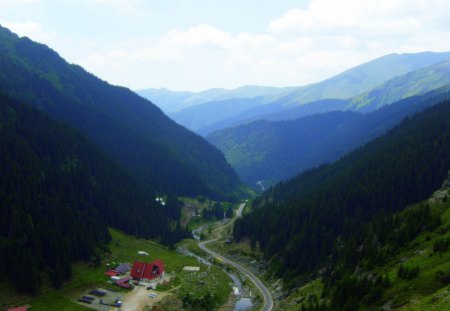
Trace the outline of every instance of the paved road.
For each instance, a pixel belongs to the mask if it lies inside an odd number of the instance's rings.
[[[214,257],[218,259],[227,264],[232,266],[244,274],[252,281],[262,294],[264,300],[264,304],[261,310],[264,311],[268,311],[272,310],[273,306],[273,300],[271,295],[269,291],[266,287],[260,280],[259,278],[255,276],[252,272],[231,260],[206,247],[206,245],[217,240],[209,240],[207,241],[203,241],[198,244],[200,248]],[[239,218],[242,214],[242,209],[244,208],[245,204],[241,204],[236,214]]]
[[[237,211],[236,210],[236,214],[237,218],[238,218],[242,217],[242,213],[245,206],[245,203],[241,203]]]
[[[236,218],[237,218],[241,218],[242,217],[242,213],[245,206],[245,203],[241,203],[239,207],[236,211],[236,216],[237,217],[232,219],[231,219],[222,226],[221,226],[217,228],[213,230],[215,231],[221,230],[225,229],[233,224]],[[196,229],[192,230],[192,233],[193,237],[196,241],[200,241],[200,237],[201,233],[206,227],[210,226],[210,224],[206,224],[201,226]]]

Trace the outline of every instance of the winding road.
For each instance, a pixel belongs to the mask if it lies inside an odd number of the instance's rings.
[[[271,295],[269,291],[259,278],[255,276],[252,272],[233,261],[229,259],[206,247],[207,244],[217,241],[218,240],[209,240],[207,241],[199,242],[199,247],[203,250],[224,263],[229,265],[235,268],[248,277],[252,281],[262,294],[264,300],[264,304],[261,310],[264,311],[268,311],[272,310],[273,306],[273,300]],[[241,217],[242,213],[245,203],[242,203],[236,213],[237,217]],[[224,226],[228,226],[233,222],[231,221]]]

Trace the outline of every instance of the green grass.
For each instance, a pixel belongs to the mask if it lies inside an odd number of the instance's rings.
[[[210,248],[226,256],[237,256],[242,257],[250,261],[254,260],[254,259],[258,260],[262,260],[262,253],[257,248],[253,249],[251,247],[250,242],[248,238],[244,238],[238,243],[234,242],[230,244],[225,244],[223,240],[213,243],[209,244]]]
[[[55,290],[51,289],[44,290],[39,296],[33,297],[21,295],[16,292],[9,282],[1,281],[0,284],[0,307],[4,308],[7,307],[27,305],[31,305],[33,310],[56,310],[79,311],[92,310],[81,305],[73,303],[70,297],[68,297],[64,289]]]
[[[205,198],[195,198],[187,197],[183,197],[178,199],[184,203],[186,203],[197,207],[200,211],[205,208],[212,205],[215,202]]]
[[[447,289],[447,286],[436,278],[436,271],[450,272],[450,251],[433,254],[433,244],[439,239],[446,237],[450,237],[449,231],[450,225],[450,201],[435,200],[436,198],[449,191],[438,191],[428,202],[433,213],[441,215],[442,225],[432,232],[423,232],[419,235],[405,247],[399,250],[395,256],[388,262],[377,269],[377,272],[388,275],[392,283],[389,289],[385,291],[383,302],[390,303],[394,306],[401,306],[403,310],[431,310],[432,307],[439,306],[440,310],[450,310],[448,307],[449,294],[446,299],[435,299],[434,296]],[[397,277],[397,272],[400,265],[410,267],[419,267],[420,271],[417,277],[411,280],[404,280]]]
[[[129,262],[131,263],[135,260],[144,260],[149,262],[158,259],[163,259],[165,266],[166,273],[171,273],[173,271],[180,271],[184,265],[191,265],[197,262],[195,259],[181,255],[175,251],[154,242],[148,240],[133,238],[120,232],[115,230],[111,230],[111,234],[114,240],[110,244],[111,256],[107,258],[108,261],[117,263],[122,262]],[[138,251],[146,251],[150,256],[142,256],[138,255]]]
[[[449,292],[447,288],[444,288],[431,295],[424,297],[416,297],[414,302],[402,308],[399,308],[399,310],[420,311],[437,311],[450,310],[450,296]]]
[[[251,281],[245,278],[242,283],[245,288],[252,293],[253,301],[256,311],[258,308],[262,303],[263,299],[259,291]],[[198,247],[197,243],[191,240],[184,240],[181,245],[182,246],[188,249],[192,252],[200,256],[204,257],[208,256],[203,250]],[[219,290],[222,294],[219,296],[222,302],[226,302],[225,298],[229,297],[230,287],[232,283],[228,276],[224,275],[225,276],[222,280],[222,282],[228,281],[228,286],[226,291],[226,287],[222,287]],[[224,269],[237,274],[241,274],[233,268],[228,265],[224,264],[218,260],[214,260],[215,264],[222,269]],[[208,248],[215,249],[213,246],[216,244],[222,243],[224,242],[217,242],[208,244]],[[205,292],[200,291],[198,295],[200,296]],[[269,283],[265,285],[269,287]],[[222,274],[224,273],[219,270]],[[212,267],[216,269],[216,267]]]
[[[192,230],[196,229],[203,225],[210,223],[212,222],[209,220],[207,220],[202,217],[192,217],[189,223],[188,222],[188,227]]]
[[[71,299],[65,296],[65,294],[58,291],[52,291],[35,299],[31,301],[30,305],[32,306],[32,310],[55,310],[74,311],[78,311],[93,310],[83,306],[79,304],[74,303]]]
[[[323,285],[320,279],[316,279],[299,288],[292,293],[285,299],[280,302],[274,309],[274,311],[282,310],[291,311],[295,311],[299,310],[304,303],[307,304],[312,302],[313,297],[317,297],[319,300],[322,291]]]
[[[136,260],[147,261],[152,261],[156,259],[162,259],[165,264],[166,274],[175,276],[172,282],[165,286],[157,289],[163,291],[179,286],[187,289],[195,283],[196,274],[192,275],[182,271],[183,266],[188,265],[201,266],[201,271],[205,271],[206,267],[199,264],[195,258],[184,256],[176,251],[148,240],[135,238],[116,230],[111,229],[112,242],[108,246],[111,252],[102,256],[102,266],[95,268],[88,264],[78,263],[73,265],[73,277],[61,289],[44,288],[40,294],[36,297],[18,295],[8,282],[0,280],[0,306],[15,306],[28,304],[32,306],[34,310],[62,310],[73,311],[92,310],[73,302],[87,290],[97,287],[113,287],[108,282],[108,277],[103,274],[107,268],[106,264],[110,263],[110,268],[121,262],[128,262],[132,263]],[[229,279],[225,273],[216,268],[212,268],[209,272],[212,281],[206,282],[204,287],[211,291],[215,295],[218,304],[225,302],[230,292]],[[139,256],[137,251],[146,251],[150,256]],[[194,248],[196,244],[191,240],[185,240],[187,244]],[[203,277],[199,273],[197,277]]]
[[[433,254],[433,244],[439,239],[450,237],[450,189],[438,190],[427,202],[432,212],[440,216],[442,223],[438,228],[431,232],[423,232],[405,246],[397,251],[387,262],[373,269],[372,273],[388,275],[391,281],[391,286],[385,290],[382,298],[378,303],[368,306],[362,307],[361,310],[377,311],[384,306],[388,306],[394,310],[431,311],[450,310],[450,285],[442,283],[436,276],[436,271],[450,272],[450,250],[440,253]],[[320,299],[323,284],[318,280],[314,280],[293,292],[277,306],[276,310],[298,310],[306,297],[315,295]],[[419,273],[417,277],[410,280],[405,280],[396,276],[401,264],[407,267],[419,267]],[[418,206],[407,207],[412,210]]]
[[[197,208],[199,214],[202,215],[203,210],[214,205],[217,202],[204,198],[196,198],[184,197],[179,199],[186,205],[193,206]],[[188,212],[186,209],[182,209],[182,223],[186,223],[186,218],[188,218],[187,226],[192,230],[197,228],[203,225],[211,222],[211,220],[207,220],[200,216],[190,217],[184,213]]]
[[[227,301],[231,291],[231,279],[217,267],[211,266],[210,268],[206,268],[198,272],[182,272],[181,275],[182,280],[179,292],[180,297],[182,297],[188,293],[193,296],[200,298],[209,293],[213,294],[214,307],[218,307],[222,305]]]
[[[183,247],[187,249],[193,253],[199,256],[203,257],[205,256],[205,252],[201,249],[199,247],[196,241],[190,239],[186,239],[177,244],[178,246]]]

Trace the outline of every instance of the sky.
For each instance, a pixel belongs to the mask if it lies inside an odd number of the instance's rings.
[[[177,90],[199,91],[211,88],[235,88],[243,85],[296,86],[317,82],[357,65],[390,53],[408,53],[426,51],[450,51],[450,0],[162,0],[0,0],[0,24],[18,34],[48,45],[68,61],[83,66],[86,70],[111,83],[135,89],[162,88]]]

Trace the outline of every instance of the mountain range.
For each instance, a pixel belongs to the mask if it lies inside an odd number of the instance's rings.
[[[313,102],[278,112],[260,116],[261,119],[214,132],[208,135],[207,139],[223,151],[227,159],[244,181],[253,186],[259,181],[268,186],[321,164],[331,162],[383,133],[407,116],[416,113],[419,106],[418,102],[429,103],[430,96],[438,99],[446,96],[450,83],[450,61],[443,61],[392,79],[369,91],[348,99],[327,99]],[[391,108],[382,109],[386,106],[395,106]]]
[[[79,66],[69,64],[55,52],[46,46],[32,41],[25,37],[20,38],[5,28],[0,28],[0,89],[10,97],[27,103],[46,113],[53,118],[71,125],[89,138],[103,151],[116,160],[127,170],[148,187],[156,192],[180,195],[204,195],[223,199],[240,191],[240,181],[221,153],[202,138],[172,121],[157,107],[128,89],[111,85],[87,72]]]
[[[355,67],[335,76],[320,82],[304,86],[287,88],[244,87],[228,91],[215,89],[199,93],[187,93],[189,97],[185,100],[191,103],[183,109],[168,111],[170,117],[179,123],[202,135],[206,135],[215,131],[247,122],[250,120],[261,119],[261,116],[287,110],[294,107],[325,99],[346,99],[359,95],[372,89],[387,81],[412,71],[432,65],[450,59],[450,52],[433,53],[429,52],[410,54],[390,54]],[[186,96],[186,93],[171,92],[167,90],[150,90],[138,92],[162,107],[166,107],[165,100],[160,98],[169,94],[173,97]],[[198,102],[192,99],[202,98]],[[215,96],[209,96],[212,92]],[[227,107],[224,112],[223,106]]]
[[[388,262],[397,269],[395,253],[401,248],[416,247],[415,241],[422,233],[423,244],[431,241],[430,232],[439,230],[434,253],[443,254],[449,247],[448,226],[442,224],[442,216],[448,208],[447,196],[441,196],[438,204],[418,203],[428,198],[449,175],[450,159],[450,53],[390,54],[353,68],[324,81],[305,86],[280,88],[260,86],[247,86],[232,90],[214,89],[198,93],[151,89],[138,91],[139,95],[126,88],[111,85],[76,65],[69,64],[50,48],[0,28],[0,279],[21,293],[35,294],[48,285],[58,288],[72,276],[72,264],[79,261],[98,267],[111,239],[110,227],[141,238],[151,239],[170,246],[191,234],[181,225],[182,207],[176,196],[196,197],[204,206],[203,217],[210,218],[216,208],[220,217],[232,215],[231,203],[213,204],[211,200],[236,201],[246,199],[250,191],[241,181],[267,190],[249,204],[243,216],[234,222],[233,241],[227,241],[225,247],[240,241],[249,242],[249,250],[258,250],[268,264],[267,277],[281,281],[288,296],[297,287],[319,278],[322,285],[320,299],[310,296],[300,310],[337,310],[380,309],[389,290],[394,276],[380,267]],[[419,268],[403,265],[401,261],[395,277],[405,293],[411,285],[403,282],[418,276]],[[450,272],[437,270],[433,267],[426,271],[435,283],[450,285]],[[164,204],[154,198],[164,196]],[[443,187],[450,187],[448,179]]]
[[[246,237],[250,239],[252,247],[258,247],[270,263],[269,273],[275,278],[282,277],[287,288],[300,286],[313,278],[322,278],[324,290],[318,293],[323,305],[319,308],[317,303],[312,310],[354,310],[380,308],[385,301],[383,295],[395,278],[392,274],[385,274],[376,268],[384,263],[389,262],[399,249],[423,232],[436,228],[441,224],[440,216],[431,213],[428,205],[423,205],[407,217],[399,218],[398,214],[411,204],[424,200],[441,187],[450,166],[450,101],[447,99],[403,121],[385,134],[335,162],[306,172],[276,186],[255,201],[253,210],[235,223],[234,235],[237,240]],[[436,272],[436,276],[429,276],[429,281],[438,278],[440,272]],[[448,280],[444,280],[440,286],[448,286]],[[400,271],[399,278],[408,278]],[[392,263],[399,266],[403,261]]]
[[[278,94],[287,92],[290,88],[282,88],[258,86],[244,86],[231,90],[216,88],[197,93],[184,91],[177,92],[162,88],[160,89],[144,89],[135,91],[140,95],[152,101],[166,113],[175,113],[184,109],[206,103],[226,100],[231,99],[244,99],[265,96],[273,96]]]
[[[80,260],[89,262],[102,247],[111,239],[108,229],[111,226],[137,236],[156,239],[164,243],[171,243],[186,236],[187,232],[182,231],[173,226],[172,221],[179,220],[155,201],[155,193],[151,192],[118,165],[75,129],[51,119],[44,113],[28,105],[12,99],[0,92],[0,201],[0,270],[17,288],[21,292],[36,293],[48,275],[55,288],[61,286],[63,281],[71,277],[71,263]]]

